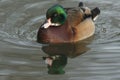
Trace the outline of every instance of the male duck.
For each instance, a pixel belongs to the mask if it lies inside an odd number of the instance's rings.
[[[39,30],[38,33],[37,38],[37,42],[42,43],[66,43],[75,42],[86,39],[87,38],[93,35],[95,30],[95,26],[93,21],[96,17],[99,13],[100,15],[100,10],[97,8],[96,8],[92,10],[91,11],[88,7],[84,7],[82,2],[80,2],[79,5],[79,7],[71,8],[64,8],[60,5],[55,5],[48,9],[47,13],[46,14],[46,18],[45,22],[41,25]]]

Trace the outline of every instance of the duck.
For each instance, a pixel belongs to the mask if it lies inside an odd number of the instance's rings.
[[[44,22],[40,27],[37,34],[37,42],[40,43],[72,43],[80,41],[88,38],[92,36],[93,34],[94,36],[95,30],[95,26],[94,22],[100,13],[100,9],[97,7],[91,10],[91,9],[85,6],[84,6],[83,2],[80,2],[78,6],[78,7],[65,8],[62,6],[58,4],[56,4],[49,8],[46,13],[46,18]]]

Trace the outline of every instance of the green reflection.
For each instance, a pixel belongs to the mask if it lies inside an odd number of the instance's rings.
[[[65,73],[64,68],[66,66],[67,62],[67,56],[63,55],[57,55],[53,56],[50,56],[45,59],[50,58],[52,61],[52,65],[47,64],[49,65],[47,65],[48,69],[48,73],[51,74],[64,74]],[[54,58],[53,59],[53,57],[54,57]]]

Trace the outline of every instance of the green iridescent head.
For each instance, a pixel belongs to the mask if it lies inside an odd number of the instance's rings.
[[[48,9],[47,14],[46,12],[46,17],[47,19],[51,19],[51,23],[56,23],[61,25],[65,23],[67,16],[67,15],[63,7],[62,6],[57,4],[58,5],[55,5]]]

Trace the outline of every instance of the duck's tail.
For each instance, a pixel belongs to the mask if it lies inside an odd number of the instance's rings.
[[[100,9],[97,7],[91,10],[92,18],[94,21],[95,21],[100,13]]]
[[[89,17],[92,17],[92,20],[95,21],[100,13],[100,9],[97,7],[91,10],[87,7],[84,7],[86,6],[82,3],[84,2],[80,2],[78,6],[79,7],[85,12],[85,16],[84,17],[85,19]]]

